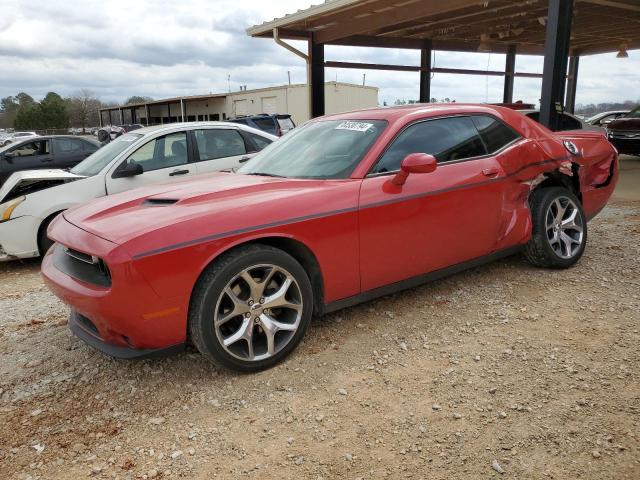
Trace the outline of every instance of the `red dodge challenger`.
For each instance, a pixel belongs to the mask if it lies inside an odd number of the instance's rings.
[[[515,111],[499,106],[454,104],[426,105],[366,110],[323,117],[308,122],[261,152],[235,173],[218,173],[175,184],[148,187],[106,197],[63,213],[49,227],[48,234],[55,243],[43,261],[42,271],[49,288],[72,308],[70,327],[77,336],[110,356],[130,358],[177,351],[190,342],[217,365],[249,372],[270,367],[290,354],[302,338],[312,316],[340,309],[521,251],[536,266],[567,269],[581,258],[587,241],[587,222],[604,207],[616,184],[618,172],[617,153],[601,132],[552,132]]]

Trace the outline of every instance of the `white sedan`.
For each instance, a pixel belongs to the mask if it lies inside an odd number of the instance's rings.
[[[51,244],[45,233],[52,219],[64,210],[102,196],[113,194],[149,184],[173,182],[194,175],[235,168],[248,160],[257,152],[279,137],[242,125],[224,122],[200,122],[148,127],[123,135],[100,149],[71,170],[32,170],[13,174],[0,189],[0,261],[36,257],[46,252]]]

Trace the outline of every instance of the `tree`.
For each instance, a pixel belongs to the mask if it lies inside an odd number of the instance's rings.
[[[145,103],[147,103],[153,101],[153,98],[146,96],[137,96],[133,95],[125,101],[126,106],[127,105]]]
[[[62,129],[69,127],[69,115],[64,100],[57,94],[50,91],[40,103],[34,101],[32,97],[24,93],[16,95],[18,106],[14,123],[16,129],[25,130]]]
[[[91,90],[82,89],[66,100],[70,117],[71,124],[76,127],[81,127],[84,133],[86,126],[97,126],[99,122],[99,110],[103,105]]]
[[[40,120],[42,124],[41,129],[60,129],[69,127],[69,115],[64,100],[57,93],[49,92],[41,102],[39,106],[40,114]]]
[[[22,107],[26,108],[32,106],[36,103],[32,97],[25,93],[21,92],[15,96],[10,96],[0,99],[0,112],[2,112],[2,116],[0,120],[0,127],[6,128],[13,127],[19,109]]]

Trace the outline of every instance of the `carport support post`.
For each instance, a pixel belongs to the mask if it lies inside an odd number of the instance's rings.
[[[124,125],[123,112],[122,108],[119,108],[119,115],[120,121],[120,125]]]
[[[432,66],[431,62],[432,58],[432,40],[425,40],[424,46],[421,50],[420,86],[419,99],[419,103],[429,103],[431,96],[430,92],[431,82],[431,70]]]
[[[576,94],[578,74],[579,64],[579,56],[571,56],[569,59],[569,69],[567,81],[567,88],[565,106],[567,112],[574,113],[575,107]]]
[[[102,128],[103,126],[103,111],[101,110],[99,110],[99,127]]]
[[[503,103],[513,103],[513,96],[514,86],[515,72],[516,50],[516,45],[509,45],[508,50],[506,56],[505,73],[505,77],[503,97]]]
[[[311,97],[310,104],[311,109],[310,114],[311,118],[322,116],[325,114],[325,89],[324,44],[316,43],[314,33],[309,40],[309,54],[310,58],[309,65],[311,70],[310,79],[310,93]]]
[[[183,122],[185,121],[185,117],[184,104],[183,99],[180,99],[181,117],[181,121]]]
[[[541,98],[540,122],[552,130],[556,130],[558,126],[559,114],[562,110],[563,106],[566,73],[573,12],[573,0],[549,0],[548,13],[546,25],[545,52]]]
[[[111,126],[113,124],[112,119],[112,111],[110,110],[108,110],[109,122],[109,126]]]
[[[150,124],[150,109],[148,104],[145,104],[146,123],[147,126],[151,125]]]

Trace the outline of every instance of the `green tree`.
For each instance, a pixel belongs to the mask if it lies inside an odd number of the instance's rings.
[[[153,98],[146,96],[134,96],[136,95],[129,97],[125,102],[126,105],[135,104],[146,103],[154,100],[153,99]]]
[[[13,127],[18,111],[22,107],[29,107],[36,103],[32,97],[25,93],[21,92],[15,96],[10,96],[0,99],[0,112],[2,112],[2,116],[0,118],[0,127],[5,128]]]
[[[39,104],[40,118],[41,125],[39,129],[59,129],[68,128],[69,124],[69,114],[65,102],[57,93],[49,92]]]
[[[19,108],[15,116],[14,125],[17,130],[28,130],[42,128],[39,126],[40,120],[39,104],[35,103],[30,105],[26,105]]]

